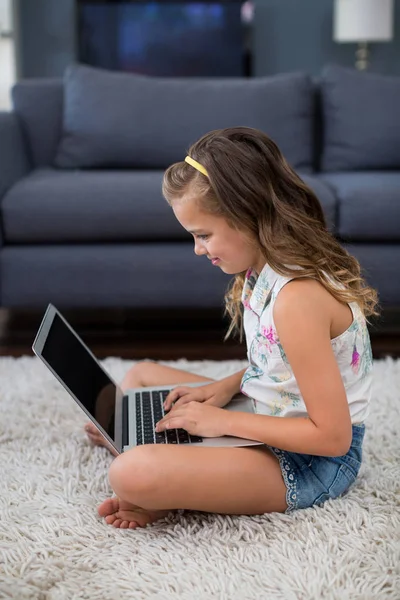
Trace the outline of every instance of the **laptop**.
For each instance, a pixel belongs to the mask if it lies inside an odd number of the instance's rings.
[[[33,352],[40,358],[94,424],[107,441],[109,441],[119,454],[141,444],[182,444],[201,447],[236,447],[256,445],[262,445],[262,442],[231,436],[224,436],[211,438],[192,435],[183,429],[175,429],[159,432],[155,432],[155,425],[165,414],[163,403],[170,391],[179,385],[192,386],[206,385],[202,382],[186,383],[163,386],[135,388],[123,391],[107,372],[67,321],[53,305],[49,303],[32,347]],[[237,394],[224,409],[255,414],[254,400],[242,394]]]

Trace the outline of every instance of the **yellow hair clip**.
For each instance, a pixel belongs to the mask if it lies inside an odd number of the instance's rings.
[[[186,162],[203,174],[207,177],[208,177],[208,173],[206,169],[199,163],[190,157],[188,156],[186,156],[185,161]]]

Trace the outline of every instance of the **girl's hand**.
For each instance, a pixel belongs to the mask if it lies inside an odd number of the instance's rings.
[[[180,386],[173,389],[166,398],[164,404],[164,410],[168,411],[173,404],[172,410],[191,402],[196,402],[203,403],[222,408],[231,401],[232,396],[224,390],[220,382],[214,382],[212,383],[194,387],[188,386]]]
[[[159,432],[169,429],[184,429],[190,434],[205,437],[217,437],[226,435],[226,427],[228,412],[220,408],[206,404],[193,401],[175,408],[162,418],[156,425],[156,431]]]

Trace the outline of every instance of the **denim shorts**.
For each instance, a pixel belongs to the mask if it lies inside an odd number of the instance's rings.
[[[335,498],[345,493],[356,479],[362,462],[362,445],[365,433],[365,424],[352,425],[352,441],[350,449],[346,455],[335,457],[317,456],[290,452],[266,445],[274,454],[278,458],[287,490],[286,499],[288,507],[284,513],[289,513],[295,510],[322,504],[329,498]]]

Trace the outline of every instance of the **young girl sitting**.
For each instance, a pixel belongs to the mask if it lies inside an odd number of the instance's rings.
[[[192,434],[207,437],[231,435],[264,442],[254,447],[210,448],[156,444],[138,446],[118,456],[111,465],[108,478],[116,496],[105,500],[97,510],[107,523],[120,528],[142,527],[177,509],[252,515],[273,512],[288,512],[321,504],[346,492],[356,479],[362,461],[362,447],[372,383],[372,353],[365,317],[377,314],[377,294],[361,277],[359,263],[329,234],[319,200],[287,163],[274,142],[265,133],[245,126],[209,132],[192,146],[186,159],[169,167],[164,175],[163,193],[180,224],[194,236],[194,253],[205,256],[225,273],[236,275],[225,297],[227,311],[232,319],[227,336],[235,331],[246,336],[248,367],[236,374],[217,381],[148,361],[138,362],[125,376],[121,388],[205,382],[198,388],[180,386],[171,391],[165,402],[166,413],[156,429],[183,428]],[[240,391],[253,399],[257,414],[233,412],[222,409]],[[104,443],[94,426],[89,423],[90,437],[95,443]]]

